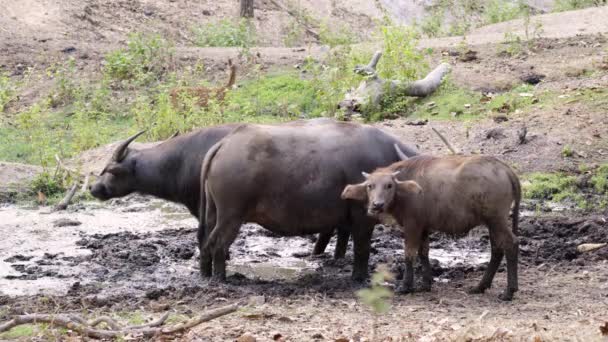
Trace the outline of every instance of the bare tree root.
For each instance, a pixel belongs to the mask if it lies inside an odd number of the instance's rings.
[[[430,128],[438,135],[438,136],[446,146],[451,152],[453,154],[459,154],[460,152],[450,144],[448,140],[436,129],[433,127]]]
[[[82,335],[99,339],[109,339],[129,335],[134,335],[146,337],[165,335],[172,335],[186,331],[200,324],[231,313],[236,311],[242,306],[239,302],[212,310],[195,317],[185,322],[166,327],[161,327],[169,316],[168,312],[155,321],[145,325],[133,326],[122,328],[116,321],[109,317],[103,316],[89,322],[85,321],[82,317],[75,315],[60,314],[56,315],[50,314],[32,314],[16,316],[10,321],[0,324],[0,333],[7,331],[19,325],[28,324],[45,323],[52,326],[61,327],[75,331]],[[110,329],[96,329],[96,326],[104,322]]]

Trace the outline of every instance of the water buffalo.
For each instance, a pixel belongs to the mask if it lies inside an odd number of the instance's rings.
[[[225,280],[225,250],[233,243],[243,222],[254,222],[280,235],[299,235],[331,232],[330,227],[346,227],[353,237],[355,262],[352,275],[356,281],[366,278],[371,236],[376,220],[367,216],[363,204],[341,200],[340,195],[346,185],[363,179],[359,170],[371,170],[401,160],[394,147],[398,146],[408,156],[416,155],[416,151],[399,142],[395,137],[371,126],[334,121],[325,125],[311,125],[304,121],[282,126],[262,125],[243,125],[212,147],[206,155],[201,174],[201,196],[206,196],[205,218],[198,221],[208,223],[209,230],[202,239],[206,241],[201,252],[201,270],[204,276],[212,276],[218,280]]]
[[[429,250],[429,232],[438,231],[455,235],[462,235],[479,225],[486,225],[489,229],[491,245],[491,259],[483,277],[479,284],[469,292],[474,293],[483,293],[491,284],[504,255],[507,261],[508,285],[499,298],[510,301],[518,288],[517,272],[518,252],[517,232],[521,191],[519,179],[511,168],[494,157],[484,156],[454,156],[440,157],[418,156],[374,171],[371,175],[363,173],[366,180],[359,184],[346,186],[341,198],[352,200],[367,201],[368,215],[375,216],[385,213],[389,214],[401,225],[405,239],[405,273],[400,292],[413,292],[414,277],[413,264],[414,258],[418,253],[423,269],[423,286],[421,290],[430,291],[432,279],[428,254]],[[507,223],[512,202],[513,203],[512,228]]]
[[[155,146],[139,150],[129,148],[129,144],[135,140],[143,131],[127,139],[118,146],[114,152],[112,157],[90,189],[91,194],[98,199],[103,200],[125,196],[134,192],[151,195],[160,198],[185,205],[193,216],[199,219],[200,200],[200,174],[203,160],[208,150],[216,143],[236,128],[240,124],[227,124],[204,128],[185,134],[173,137]],[[349,236],[347,230],[338,228],[338,241],[335,252],[335,258],[344,257],[346,250]],[[319,254],[323,253],[332,235],[331,231],[320,236],[312,253]],[[334,123],[329,119],[313,119],[305,122],[320,125]]]

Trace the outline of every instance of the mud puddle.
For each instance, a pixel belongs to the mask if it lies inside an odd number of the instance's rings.
[[[77,298],[89,298],[93,305],[103,305],[126,298],[155,299],[162,296],[170,296],[175,298],[194,297],[212,292],[219,298],[269,291],[283,295],[350,288],[350,273],[352,269],[352,242],[344,260],[333,260],[334,238],[322,256],[310,256],[315,237],[279,237],[254,224],[244,225],[230,252],[228,285],[210,284],[199,277],[196,233],[197,221],[181,206],[154,199],[133,196],[129,198],[102,204],[93,202],[75,206],[64,212],[49,213],[49,208],[34,209],[12,206],[0,207],[0,282],[0,294],[13,297],[41,294],[67,295]],[[576,253],[576,246],[581,243],[608,241],[608,231],[605,218],[601,216],[583,218],[530,216],[522,218],[520,228],[521,264],[528,265],[561,262],[584,263],[588,260],[606,260],[608,248],[584,255]],[[479,227],[463,238],[453,239],[437,234],[431,236],[431,256],[435,280],[444,282],[464,277],[466,273],[482,271],[489,258],[489,240],[487,230]],[[402,275],[403,241],[398,230],[380,225],[373,234],[370,270],[380,263],[387,263],[399,279]]]

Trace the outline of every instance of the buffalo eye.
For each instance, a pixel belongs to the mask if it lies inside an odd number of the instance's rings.
[[[368,189],[373,189],[374,187],[374,185],[373,184],[369,184],[367,185]]]
[[[388,184],[387,184],[386,188],[389,189],[393,188],[392,187],[392,184],[390,183]]]

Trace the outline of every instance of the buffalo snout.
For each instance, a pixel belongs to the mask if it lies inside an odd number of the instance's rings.
[[[98,182],[88,187],[92,196],[98,199],[103,200],[107,200],[111,197],[108,193],[106,186],[102,183]]]

